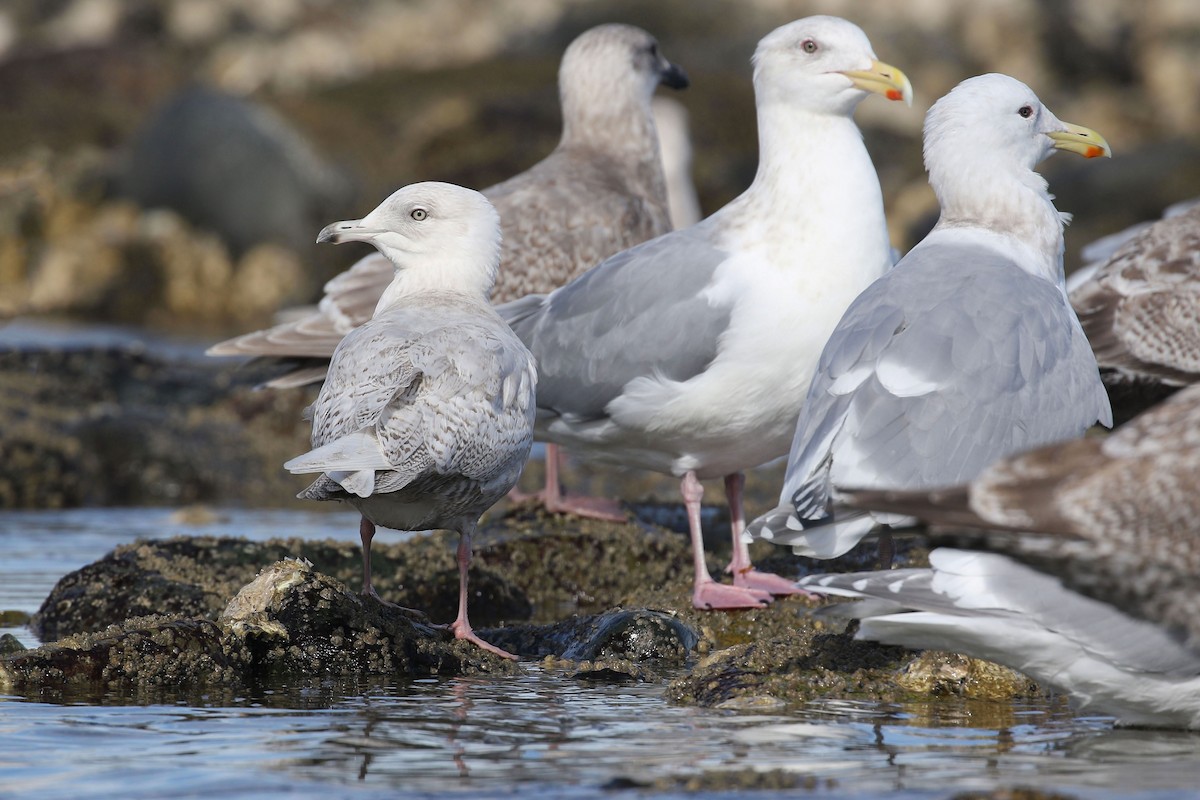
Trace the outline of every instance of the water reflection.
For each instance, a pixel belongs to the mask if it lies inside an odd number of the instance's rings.
[[[793,713],[759,714],[674,707],[665,703],[662,686],[581,681],[528,664],[516,679],[397,680],[384,677],[327,678],[254,686],[249,691],[75,688],[0,698],[0,795],[58,797],[244,796],[473,797],[519,792],[522,797],[609,798],[622,786],[665,797],[726,797],[734,791],[684,792],[684,781],[751,770],[803,776],[824,796],[945,798],[957,791],[1029,785],[1084,797],[1185,798],[1200,784],[1200,735],[1111,729],[1107,718],[1074,718],[1063,701],[1011,704],[932,699],[921,703],[889,704],[833,699],[812,702]],[[355,527],[336,515],[295,512],[227,512],[203,528],[173,523],[162,509],[0,514],[0,608],[35,608],[59,576],[136,537],[202,532],[215,535],[340,537]]]

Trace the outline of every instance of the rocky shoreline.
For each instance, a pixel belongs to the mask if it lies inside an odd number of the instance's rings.
[[[534,664],[583,680],[661,682],[672,702],[729,709],[777,711],[824,695],[886,701],[946,696],[1008,701],[1041,693],[1031,682],[1008,670],[946,654],[922,654],[853,640],[842,626],[809,614],[822,600],[781,598],[768,608],[727,614],[692,610],[686,539],[675,532],[642,523],[606,524],[517,510],[489,521],[479,538],[472,573],[472,614],[485,638],[522,656],[522,662],[510,663],[454,638],[440,623],[452,619],[456,594],[453,534],[439,532],[398,543],[377,542],[373,558],[377,588],[390,601],[422,609],[426,618],[356,595],[360,553],[356,543],[289,539],[253,542],[233,537],[184,537],[122,545],[107,556],[63,578],[31,622],[48,644],[27,651],[10,646],[0,658],[0,689],[20,695],[62,690],[144,696],[146,692],[235,691],[317,677],[509,676]],[[810,568],[805,559],[768,550],[771,568],[795,575]],[[912,547],[902,556],[908,564],[924,556]],[[709,553],[714,571],[725,564],[721,554]],[[834,568],[860,566],[861,556]]]

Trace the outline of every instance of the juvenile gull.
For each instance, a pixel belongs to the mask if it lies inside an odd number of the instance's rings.
[[[537,438],[580,448],[609,462],[678,475],[689,518],[695,566],[694,606],[701,608],[757,607],[768,602],[772,593],[794,593],[793,582],[752,570],[742,534],[741,471],[784,455],[820,347],[853,297],[892,264],[878,179],[851,114],[869,92],[909,100],[911,89],[901,71],[877,61],[862,30],[845,20],[824,16],[802,19],[779,28],[760,41],[753,60],[761,160],[754,182],[745,193],[702,222],[620,253],[550,295],[527,297],[499,308],[537,358],[540,377]],[[733,586],[714,583],[705,564],[700,529],[701,478],[724,476],[734,530]]]
[[[1062,260],[1064,223],[1034,166],[1059,148],[1090,157],[1109,154],[1106,142],[1093,131],[1059,121],[1024,84],[1007,76],[992,74],[966,80],[932,106],[925,120],[925,163],[942,209],[938,223],[926,238],[850,306],[825,347],[797,426],[779,506],[751,523],[750,532],[812,557],[833,558],[849,550],[878,523],[896,519],[846,511],[837,502],[840,487],[924,488],[968,481],[995,459],[1036,446],[1082,435],[1096,420],[1111,426],[1111,411],[1091,350],[1065,296]]]
[[[532,357],[487,301],[498,268],[501,229],[496,211],[480,193],[446,183],[417,183],[398,190],[363,219],[333,223],[322,230],[317,242],[369,241],[393,264],[394,274],[371,319],[347,334],[332,354],[328,375],[313,408],[312,450],[283,465],[293,473],[324,473],[298,497],[349,502],[362,513],[363,593],[378,598],[371,583],[370,548],[376,524],[400,530],[451,529],[461,534],[457,556],[460,578],[459,613],[451,628],[456,635],[504,657],[514,657],[476,637],[467,617],[467,578],[472,536],[480,516],[515,484],[531,448],[536,376]]]
[[[1178,387],[1200,380],[1200,205],[1193,204],[1139,231],[1119,248],[1086,280],[1079,283],[1069,295],[1115,400],[1113,405],[1127,406],[1144,395],[1155,396],[1150,390],[1153,386]],[[1145,391],[1136,391],[1134,385],[1143,385]],[[1145,410],[1134,405],[1131,411]]]
[[[483,191],[500,213],[503,237],[500,272],[491,299],[498,304],[531,293],[553,290],[610,255],[671,230],[667,193],[651,106],[652,95],[659,84],[682,90],[689,83],[683,70],[663,57],[653,36],[629,25],[607,24],[590,29],[575,39],[565,52],[559,71],[559,89],[563,118],[562,138],[554,151],[527,171]],[[327,361],[343,335],[368,319],[393,275],[392,263],[379,254],[365,257],[328,283],[316,312],[266,330],[244,335],[209,348],[209,355],[246,355],[286,360],[289,372],[267,384],[276,387],[296,386],[324,379]],[[541,497],[550,511],[570,511],[603,518],[614,518],[617,504],[585,498],[562,498],[557,482],[558,458],[552,447],[547,449],[547,486]]]
[[[525,172],[482,191],[500,213],[503,238],[500,272],[491,299],[498,304],[531,293],[553,290],[611,254],[671,230],[662,166],[651,107],[652,93],[660,83],[678,89],[688,85],[684,72],[661,55],[655,39],[639,28],[609,23],[584,32],[566,49],[559,72],[559,89],[563,115],[563,136],[553,152]],[[392,279],[393,266],[379,253],[365,257],[328,283],[316,314],[214,345],[209,355],[243,355],[327,360],[343,335],[369,319],[381,295]],[[323,363],[275,381],[272,386],[290,386],[323,379]]]
[[[1089,438],[1046,447],[995,464],[967,486],[935,492],[850,492],[845,500],[864,507],[915,515],[937,525],[933,537],[971,550],[941,548],[931,554],[932,569],[810,577],[801,582],[828,594],[876,598],[847,608],[863,620],[857,637],[904,645],[957,651],[1003,663],[1069,693],[1077,707],[1114,715],[1121,724],[1200,728],[1200,488],[1200,387],[1192,386],[1103,439]]]

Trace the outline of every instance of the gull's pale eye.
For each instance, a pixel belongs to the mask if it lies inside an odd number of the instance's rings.
[[[819,49],[817,43],[811,39],[807,39],[802,42],[801,47],[804,52],[810,54],[815,53]]]
[[[429,213],[423,208],[418,207],[413,209],[410,213],[411,218],[417,221],[421,221],[426,219]]]
[[[1025,105],[1019,109],[1017,113],[1023,118],[1030,118],[1033,114],[1033,108],[1029,105]]]

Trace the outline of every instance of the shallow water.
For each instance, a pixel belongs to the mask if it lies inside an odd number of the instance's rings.
[[[806,777],[814,794],[825,797],[947,797],[962,790],[1026,785],[1088,797],[1192,798],[1200,785],[1200,735],[1114,730],[1106,718],[1075,718],[1062,703],[1007,705],[939,701],[904,706],[825,700],[784,716],[670,707],[660,686],[598,684],[573,680],[529,664],[517,679],[334,680],[262,687],[249,696],[169,694],[94,697],[53,694],[32,697],[0,696],[0,796],[99,797],[397,796],[468,797],[519,792],[522,797],[609,798],[623,788],[657,796],[683,795],[681,781],[710,771],[781,770]],[[172,522],[168,510],[139,509],[0,513],[0,609],[35,610],[58,577],[135,538],[189,533],[356,538],[353,514],[229,511],[205,526]],[[688,796],[719,797],[733,791],[704,790]],[[27,644],[35,643],[27,629],[14,631]],[[809,794],[797,789],[754,796]]]

